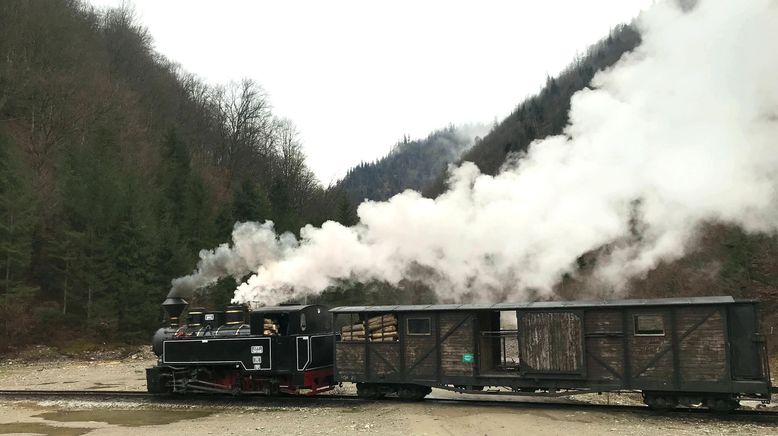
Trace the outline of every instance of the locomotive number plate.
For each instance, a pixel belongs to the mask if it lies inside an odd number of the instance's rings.
[[[262,354],[263,352],[263,346],[251,346],[251,354]]]
[[[261,365],[262,361],[262,356],[252,356],[253,364],[256,365]]]

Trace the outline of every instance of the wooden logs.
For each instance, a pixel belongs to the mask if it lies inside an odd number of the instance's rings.
[[[368,319],[367,326],[371,342],[389,342],[398,341],[399,337],[397,329],[397,319],[395,314],[387,314],[374,317]]]
[[[341,328],[341,341],[352,342],[364,342],[367,338],[372,342],[388,342],[399,341],[397,317],[393,314],[387,314],[372,317],[363,322],[345,326]]]
[[[361,342],[365,340],[365,325],[361,323],[345,326],[341,328],[341,341],[357,342]]]
[[[383,315],[375,317],[368,319],[367,324],[367,328],[371,331],[381,329],[388,326],[392,325],[397,326],[397,320],[395,315],[390,314],[388,315]]]
[[[383,338],[371,338],[370,341],[373,342],[394,342],[400,340],[396,337],[385,337]]]
[[[265,318],[263,324],[263,334],[267,336],[274,336],[279,334],[280,329],[278,323],[271,319]]]

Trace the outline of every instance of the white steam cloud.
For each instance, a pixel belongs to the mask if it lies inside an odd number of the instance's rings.
[[[528,290],[549,294],[565,273],[574,272],[577,257],[605,246],[596,275],[602,282],[619,289],[630,278],[650,270],[660,261],[677,259],[685,253],[703,223],[715,221],[738,225],[750,232],[776,232],[778,220],[778,2],[768,0],[730,1],[701,1],[687,13],[670,1],[656,4],[638,19],[643,43],[611,69],[597,73],[590,88],[576,94],[571,102],[570,123],[563,134],[532,143],[528,153],[495,176],[482,175],[474,165],[467,163],[451,171],[450,190],[436,199],[426,199],[409,190],[384,202],[365,202],[358,208],[359,224],[349,228],[329,221],[320,228],[305,226],[298,242],[289,235],[275,237],[271,224],[238,224],[233,235],[233,247],[222,246],[211,252],[204,252],[196,274],[177,280],[190,288],[205,285],[220,275],[254,274],[237,288],[234,301],[273,304],[325,289],[339,279],[378,280],[396,283],[407,277],[428,283],[443,300],[493,301],[498,298],[522,299]]]
[[[231,276],[240,281],[242,277],[259,269],[261,265],[275,262],[290,255],[298,245],[294,235],[287,233],[277,236],[272,221],[261,224],[249,222],[236,224],[232,233],[233,245],[223,244],[213,250],[203,250],[199,253],[200,259],[196,270],[193,274],[172,280],[172,290],[170,296],[178,296],[182,297],[190,295],[194,290],[214,284],[217,280],[223,277]]]

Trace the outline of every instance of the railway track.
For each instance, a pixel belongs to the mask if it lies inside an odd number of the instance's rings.
[[[423,400],[424,404],[444,404],[465,407],[511,407],[519,409],[540,409],[629,413],[653,416],[686,418],[691,416],[710,419],[756,421],[778,424],[778,411],[771,411],[754,409],[738,410],[725,414],[717,414],[705,409],[681,408],[665,411],[654,411],[642,405],[599,404],[571,400],[555,401],[544,401],[502,398],[498,400],[466,398],[444,398],[433,395]],[[351,405],[355,402],[397,404],[400,400],[392,398],[380,400],[364,400],[352,395],[322,395],[313,397],[297,396],[279,396],[275,397],[253,396],[235,396],[227,394],[205,394],[185,396],[152,394],[144,391],[100,390],[23,390],[0,390],[0,398],[79,398],[150,399],[157,403],[195,402],[200,404],[211,405],[215,402],[224,403],[228,401],[230,405],[245,406],[257,406],[256,401],[263,400],[270,406],[287,406],[291,403],[297,404],[301,402],[340,403]]]
[[[32,390],[22,389],[20,390],[0,390],[0,397],[44,397],[48,396],[53,397],[120,397],[151,398],[156,395],[141,391],[129,391],[107,390]]]

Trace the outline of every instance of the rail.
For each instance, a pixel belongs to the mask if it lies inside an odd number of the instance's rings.
[[[486,407],[514,407],[530,409],[574,409],[594,411],[635,413],[660,416],[664,418],[677,417],[684,420],[691,416],[716,420],[721,419],[729,421],[740,419],[750,422],[758,420],[778,425],[778,411],[755,409],[736,410],[725,414],[718,414],[702,408],[678,408],[661,412],[657,412],[644,405],[605,404],[589,403],[570,399],[558,398],[554,402],[529,400],[519,398],[497,397],[501,399],[487,399],[470,397],[456,398],[445,398],[437,397],[434,392],[424,400],[425,403],[442,405],[446,404],[469,407],[475,406]],[[153,398],[170,402],[196,400],[205,407],[213,407],[213,401],[223,402],[237,399],[230,394],[207,394],[191,395],[169,394],[153,394],[142,391],[105,391],[83,390],[0,390],[0,397],[82,397],[86,398],[107,397]],[[287,401],[324,402],[346,402],[346,407],[353,407],[353,401],[368,402],[373,405],[382,402],[389,404],[404,403],[396,397],[373,401],[360,399],[354,395],[330,394],[310,397],[301,395],[262,396],[269,401],[283,402]],[[256,406],[256,403],[243,403],[248,407]],[[235,407],[237,403],[231,402],[229,407]],[[476,395],[484,392],[471,392]],[[571,391],[568,395],[574,395]]]

